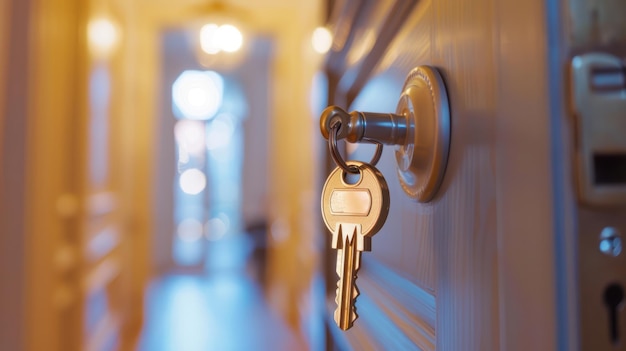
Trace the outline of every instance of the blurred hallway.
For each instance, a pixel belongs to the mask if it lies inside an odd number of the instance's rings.
[[[148,287],[144,316],[145,324],[138,347],[139,351],[166,351],[285,350],[305,350],[304,344],[277,314],[271,310],[265,299],[260,285],[246,269],[245,262],[247,245],[243,236],[239,235],[224,239],[211,251],[218,256],[206,275],[177,274],[173,273],[155,279]]]

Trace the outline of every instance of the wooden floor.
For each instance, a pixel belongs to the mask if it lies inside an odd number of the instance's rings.
[[[230,267],[211,271],[205,275],[191,275],[173,274],[164,276],[154,281],[149,287],[145,301],[145,325],[137,350],[146,351],[206,351],[217,350],[222,351],[235,350],[305,350],[304,344],[268,306],[265,301],[259,284],[248,275],[244,268]]]

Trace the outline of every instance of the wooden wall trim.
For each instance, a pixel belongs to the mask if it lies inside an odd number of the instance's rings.
[[[74,194],[79,185],[80,173],[76,171],[79,160],[75,158],[80,149],[76,142],[75,134],[82,126],[79,120],[84,95],[80,88],[84,73],[79,58],[82,42],[81,22],[84,2],[76,0],[44,0],[30,2],[29,25],[28,90],[28,130],[27,141],[28,151],[26,176],[27,190],[23,196],[26,200],[26,210],[25,247],[27,274],[25,298],[27,302],[24,350],[73,350],[77,342],[74,334],[62,334],[66,330],[76,330],[78,317],[71,305],[77,301],[75,287],[72,281],[74,274],[60,275],[59,270],[68,269],[73,263],[71,246],[78,230],[71,205]],[[70,307],[64,311],[59,308]]]
[[[9,11],[11,10],[10,1],[0,1],[0,135],[4,140],[3,133],[4,118],[6,118],[5,109],[7,85],[7,65],[8,57],[10,52],[9,48],[10,30],[10,23]],[[2,143],[0,143],[0,170],[2,163]],[[0,192],[0,197],[2,196]]]
[[[93,217],[97,217],[106,215],[111,213],[117,209],[119,200],[117,195],[112,191],[97,192],[99,193],[90,194],[87,198],[87,207],[88,215]]]
[[[392,41],[408,17],[417,2],[416,0],[410,1],[396,1],[389,11],[378,31],[376,34],[376,40],[370,52],[365,56],[361,62],[352,68],[356,70],[355,74],[346,75],[339,83],[340,87],[339,91],[345,91],[346,100],[350,105],[367,82],[375,68],[380,61]]]
[[[28,158],[27,149],[29,90],[28,76],[30,69],[29,63],[31,18],[30,14],[32,1],[9,0],[0,2],[0,37],[0,102],[0,275],[2,279],[0,286],[0,337],[3,349],[12,350],[21,350],[25,348],[27,322],[25,318],[27,299],[25,253],[27,245],[26,230],[28,224],[26,220],[26,206],[24,194],[28,188],[26,182]]]
[[[116,343],[115,339],[117,338],[121,328],[121,319],[119,315],[109,313],[99,321],[93,333],[90,338],[86,339],[84,347],[84,350],[89,351],[95,351],[102,350],[104,345],[110,345]]]
[[[87,261],[91,262],[95,262],[102,259],[112,253],[120,244],[122,240],[120,230],[114,225],[110,225],[96,233],[86,241],[85,254]]]
[[[120,261],[114,257],[109,257],[96,265],[84,278],[82,282],[82,289],[85,295],[90,295],[100,290],[104,289],[116,278],[121,274],[122,270]]]
[[[548,61],[550,46],[547,36],[547,22],[534,20],[531,26],[527,20],[545,15],[545,3],[538,1],[519,2],[497,3],[495,13],[497,35],[495,45],[498,74],[496,121],[495,127],[496,145],[495,172],[496,176],[498,267],[500,350],[556,350],[558,334],[555,302],[558,297],[555,284],[560,274],[555,268],[555,254],[558,248],[555,242],[555,213],[554,190],[551,177],[552,170],[550,123],[550,97],[548,89]],[[537,194],[548,194],[541,197]]]
[[[368,7],[364,5],[363,0],[355,0],[351,1],[337,1],[332,11],[332,16],[329,25],[332,29],[333,33],[333,43],[330,51],[327,55],[325,69],[328,75],[340,77],[344,72],[346,68],[347,56],[355,37],[356,32],[354,28],[359,18],[366,17]]]
[[[436,345],[435,325],[436,321],[436,297],[408,279],[400,275],[390,268],[372,258],[364,260],[357,282],[360,294],[357,300],[357,312],[359,316],[353,328],[346,332],[342,332],[337,328],[332,319],[333,312],[336,307],[333,297],[329,298],[328,305],[330,329],[333,338],[339,346],[344,345],[350,345],[358,349],[414,349],[416,346],[423,350],[434,350]]]
[[[343,2],[341,6],[335,9],[337,12],[332,21],[335,39],[333,45],[334,51],[329,52],[325,67],[329,79],[329,83],[337,86],[330,87],[328,91],[336,91],[335,96],[330,98],[329,101],[344,101],[349,105],[358,94],[370,77],[371,73],[385,53],[391,42],[406,20],[417,2],[416,0],[375,2],[354,0]],[[363,43],[369,38],[375,38],[372,44]],[[362,56],[355,62],[349,62],[355,59],[350,56]],[[366,50],[364,54],[358,55],[361,50]]]

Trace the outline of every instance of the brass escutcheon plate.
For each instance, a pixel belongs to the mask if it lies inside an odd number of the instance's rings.
[[[396,114],[403,115],[407,118],[407,137],[404,144],[396,146],[395,154],[397,163],[397,175],[405,193],[412,198],[420,202],[428,202],[432,200],[441,185],[447,164],[450,142],[450,109],[446,89],[442,78],[435,68],[428,66],[419,66],[412,70],[407,77],[397,107]]]

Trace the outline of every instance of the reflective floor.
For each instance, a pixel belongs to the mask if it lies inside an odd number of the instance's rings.
[[[270,308],[264,300],[261,288],[257,282],[251,278],[242,265],[225,265],[218,269],[212,269],[204,275],[186,275],[174,274],[164,276],[151,284],[146,295],[145,325],[138,349],[142,351],[152,351],[271,350],[305,350],[304,344]],[[227,247],[242,246],[225,240],[224,247],[216,247],[213,252],[224,252]]]

